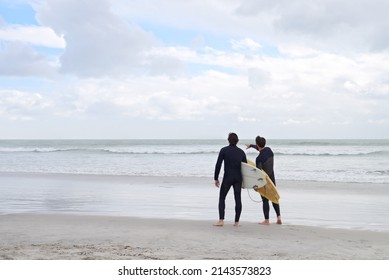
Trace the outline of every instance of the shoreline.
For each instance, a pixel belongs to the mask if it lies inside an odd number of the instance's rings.
[[[0,171],[0,177],[4,176],[7,177],[33,177],[37,178],[41,177],[54,178],[66,178],[70,179],[79,178],[89,179],[92,178],[98,178],[115,179],[118,181],[122,181],[126,179],[147,180],[164,179],[169,179],[173,181],[180,179],[186,179],[192,181],[200,180],[204,182],[208,181],[213,185],[213,178],[210,176],[193,176],[171,175],[143,175],[121,174],[105,174],[83,173],[57,173],[53,172],[48,173],[34,172],[24,172]],[[362,182],[340,181],[322,181],[318,180],[284,179],[277,179],[277,186],[279,183],[283,184],[300,183],[318,185],[316,184],[333,185],[355,185],[359,186],[368,185],[376,185],[385,187],[389,188],[389,183],[383,182]],[[220,180],[223,178],[221,173]]]
[[[167,219],[152,219],[125,217],[91,216],[55,214],[9,214],[0,216],[0,237],[0,259],[39,260],[45,259],[80,260],[88,259],[117,260],[121,259],[136,260],[205,260],[209,259],[220,260],[236,259],[313,260],[389,260],[389,233],[384,232],[362,231],[291,225],[275,225],[266,226],[248,222],[241,222],[241,227],[235,228],[232,222],[226,222],[225,227],[214,227],[210,221],[177,220]]]

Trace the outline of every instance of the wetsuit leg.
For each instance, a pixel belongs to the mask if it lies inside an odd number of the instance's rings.
[[[281,216],[280,212],[280,208],[279,204],[273,203],[272,204],[274,209],[276,213],[277,217]],[[274,185],[276,184],[275,177],[274,179],[274,175],[273,173],[271,177],[270,175],[272,182],[273,180]]]
[[[280,208],[279,204],[273,203],[272,202],[273,206],[273,207],[276,213],[277,217],[281,216],[280,212]]]
[[[218,206],[219,210],[219,218],[220,220],[224,220],[225,216],[225,200],[228,193],[231,187],[231,184],[228,184],[223,178],[223,181],[220,188],[219,197],[219,202]]]
[[[263,207],[263,211],[265,219],[268,220],[269,218],[269,214],[270,210],[269,201],[268,199],[261,195]]]
[[[240,181],[233,183],[234,194],[235,202],[235,222],[239,222],[240,217],[242,210],[241,192],[242,182]]]

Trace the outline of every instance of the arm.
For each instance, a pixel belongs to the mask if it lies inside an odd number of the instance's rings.
[[[247,158],[246,154],[244,154],[242,162],[248,163],[247,162]]]
[[[217,161],[215,167],[214,178],[216,187],[219,187],[220,184],[218,179],[222,164],[222,163],[224,159],[224,149],[220,150]]]
[[[253,144],[246,144],[246,149],[253,148],[257,150],[258,150],[257,146]]]

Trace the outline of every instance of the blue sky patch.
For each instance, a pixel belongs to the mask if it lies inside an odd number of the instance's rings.
[[[4,3],[3,1],[0,1],[0,16],[5,22],[9,24],[28,25],[38,25],[38,23],[35,17],[36,12],[35,11],[31,6],[25,3],[21,4]]]

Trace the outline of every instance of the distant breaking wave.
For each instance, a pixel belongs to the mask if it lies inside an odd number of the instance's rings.
[[[0,148],[0,152],[5,153],[49,153],[64,152],[95,153],[128,154],[135,154],[139,155],[146,154],[144,155],[151,154],[182,154],[186,155],[191,154],[215,154],[219,153],[219,149],[218,151],[145,151],[127,150],[100,148],[25,148],[20,147],[16,148]]]
[[[2,147],[4,148],[0,148],[0,152],[7,153],[19,153],[23,152],[42,153],[60,152],[73,151],[80,151],[83,149],[75,148],[38,148],[24,147],[10,148],[6,148]]]
[[[363,152],[353,152],[349,151],[351,152],[337,153],[310,153],[290,152],[276,152],[275,155],[296,156],[370,156],[378,156],[389,155],[389,151],[383,151]]]
[[[141,154],[148,155],[159,155],[157,154],[166,155],[170,155],[168,154],[176,155],[183,154],[181,155],[200,154],[216,154],[220,151],[196,151],[198,152],[192,151],[179,151],[175,152],[169,151],[121,151],[105,149],[100,150],[103,152],[115,154],[130,154],[143,155]]]
[[[98,153],[117,154],[140,155],[191,155],[191,154],[195,155],[218,154],[220,150],[176,150],[178,151],[170,150],[160,150],[150,149],[149,151],[145,150],[141,150],[121,148],[118,149],[114,148],[91,148],[71,147],[67,148],[55,147],[17,147],[13,148],[5,147],[0,147],[0,153],[64,153],[68,152],[87,153]],[[382,156],[389,155],[389,151],[356,152],[352,151],[338,152],[298,152],[300,151],[275,152],[275,155],[284,156],[323,156],[323,157],[330,156]],[[257,154],[256,150],[250,150],[248,154]]]

